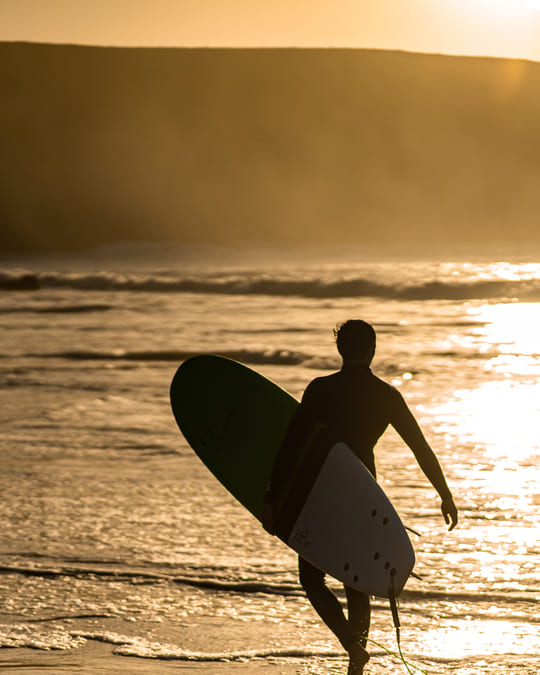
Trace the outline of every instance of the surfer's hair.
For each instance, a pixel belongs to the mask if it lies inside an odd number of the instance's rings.
[[[351,319],[337,325],[334,330],[334,334],[338,351],[344,360],[351,361],[370,361],[373,356],[376,344],[376,336],[374,328],[368,322],[358,319]]]

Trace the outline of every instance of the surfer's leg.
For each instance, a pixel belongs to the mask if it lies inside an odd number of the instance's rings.
[[[366,648],[367,638],[369,633],[371,613],[369,595],[355,589],[345,586],[348,605],[348,619],[356,640],[360,642]]]
[[[349,660],[348,675],[362,675],[364,671],[364,668],[370,657],[364,647],[362,647],[360,643],[355,643],[349,651]]]
[[[349,624],[354,636],[353,646],[349,651],[350,659],[348,675],[361,675],[370,656],[365,649],[370,625],[370,600],[368,595],[350,587],[345,586],[348,608],[348,618]]]
[[[325,573],[312,565],[301,557],[299,557],[299,574],[301,583],[311,604],[324,622],[336,636],[343,646],[345,650],[349,651],[355,639],[353,631],[343,611],[341,604],[338,599],[324,583]]]
[[[311,603],[321,618],[335,635],[349,654],[349,675],[361,675],[368,660],[369,656],[364,646],[367,633],[362,633],[365,629],[365,622],[361,627],[347,620],[343,611],[341,604],[337,598],[324,583],[325,574],[299,556],[299,570],[301,583]],[[353,615],[356,615],[356,607],[361,604],[354,601]],[[359,638],[364,635],[364,645]],[[361,615],[365,618],[365,614]]]
[[[354,635],[354,641],[358,647],[349,650],[350,660],[348,675],[359,675],[363,673],[364,667],[370,657],[365,649],[369,632],[371,612],[369,595],[352,588],[345,586],[348,606],[348,616],[349,624]]]

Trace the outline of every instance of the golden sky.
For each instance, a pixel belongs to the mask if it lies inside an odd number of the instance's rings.
[[[444,53],[505,56],[540,60],[540,0],[0,0],[0,40],[13,40],[110,45],[161,46],[329,46],[368,47]]]

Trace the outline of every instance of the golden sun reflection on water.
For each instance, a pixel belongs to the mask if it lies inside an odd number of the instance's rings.
[[[474,330],[476,346],[482,351],[488,352],[494,349],[501,354],[513,354],[517,356],[540,356],[540,303],[501,303],[492,305],[485,305],[468,310],[468,314],[483,325]]]
[[[468,314],[477,323],[467,341],[460,343],[474,354],[486,354],[484,369],[487,375],[474,388],[456,390],[452,398],[440,406],[435,412],[442,429],[470,444],[486,448],[486,457],[503,458],[523,463],[534,456],[534,464],[540,453],[540,303],[500,303],[492,305],[487,304],[469,309]]]
[[[509,380],[486,381],[473,390],[459,390],[454,393],[454,398],[440,406],[435,412],[440,427],[455,438],[456,432],[462,441],[472,445],[485,447],[485,456],[493,458],[507,458],[516,462],[524,462],[529,458],[540,455],[540,417],[539,384],[523,384]],[[459,428],[456,430],[456,419]]]
[[[446,437],[449,446],[461,445],[471,450],[461,470],[461,486],[474,500],[486,519],[512,519],[517,514],[525,518],[521,527],[515,522],[509,540],[515,546],[521,546],[525,552],[533,549],[538,536],[537,511],[540,493],[540,303],[500,303],[469,308],[469,315],[476,323],[464,342],[460,341],[459,346],[470,351],[472,359],[477,355],[486,355],[478,363],[485,373],[477,379],[472,379],[470,388],[462,387],[434,410],[435,424]]]
[[[535,625],[501,620],[468,620],[456,620],[446,623],[445,627],[426,631],[424,637],[426,646],[439,656],[446,655],[454,660],[475,654],[475,656],[499,654],[525,654],[540,650],[540,636]]]

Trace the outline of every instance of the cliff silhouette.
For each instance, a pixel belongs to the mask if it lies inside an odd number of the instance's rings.
[[[339,243],[382,245],[400,240],[412,246],[463,244],[481,248],[486,243],[539,242],[540,179],[540,64],[518,60],[448,56],[359,49],[271,49],[111,48],[0,42],[0,252],[86,247],[121,240],[151,240],[220,243],[324,244]]]

